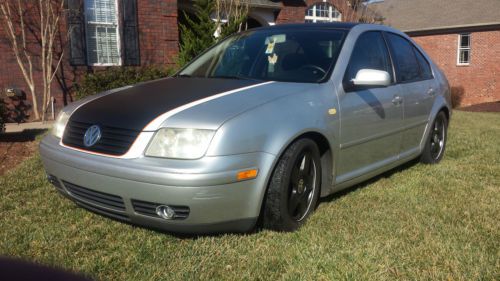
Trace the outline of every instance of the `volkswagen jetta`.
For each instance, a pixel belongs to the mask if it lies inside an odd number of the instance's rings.
[[[177,232],[249,231],[260,218],[264,227],[282,231],[293,231],[302,225],[314,210],[319,198],[353,185],[417,157],[424,163],[437,163],[442,159],[447,139],[447,127],[451,112],[449,85],[444,75],[419,46],[403,33],[388,27],[364,24],[335,23],[286,25],[251,30],[228,37],[202,54],[172,77],[111,90],[73,103],[62,110],[51,134],[45,137],[39,146],[49,181],[62,193],[84,208],[125,222]]]

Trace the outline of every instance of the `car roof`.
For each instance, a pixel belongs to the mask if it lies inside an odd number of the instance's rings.
[[[331,23],[300,23],[280,24],[272,26],[262,27],[256,29],[259,30],[280,30],[301,29],[305,28],[310,29],[342,29],[349,30],[361,23],[343,22],[333,22]]]

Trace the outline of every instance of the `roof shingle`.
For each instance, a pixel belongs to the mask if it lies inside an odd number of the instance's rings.
[[[385,0],[382,2],[378,2],[368,5],[385,19],[383,23],[406,32],[444,29],[460,27],[500,24],[500,0]]]

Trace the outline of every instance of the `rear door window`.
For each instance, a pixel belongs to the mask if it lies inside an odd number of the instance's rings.
[[[409,41],[398,35],[391,33],[386,33],[396,67],[397,77],[399,82],[409,82],[421,80],[420,67],[414,52],[413,47]]]
[[[421,72],[421,77],[423,80],[432,79],[433,77],[431,68],[429,63],[426,59],[420,52],[419,50],[414,47],[414,52],[418,61]]]

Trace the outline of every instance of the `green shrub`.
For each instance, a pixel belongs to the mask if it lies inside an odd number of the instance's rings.
[[[118,67],[112,68],[102,71],[86,74],[80,82],[75,86],[76,90],[76,99],[80,99],[98,93],[108,90],[134,84],[141,82],[157,79],[169,76],[174,72],[172,68],[150,66],[148,67],[143,67],[139,68],[135,67]]]
[[[218,28],[219,24],[212,19],[213,14],[216,13],[216,9],[217,1],[213,0],[194,0],[193,5],[195,10],[193,16],[186,13],[180,14],[179,26],[180,30],[180,48],[178,58],[178,65],[183,66],[207,49],[222,39],[239,31],[244,23],[247,19],[248,7],[243,4],[240,6],[233,6],[234,9],[241,9],[241,15],[233,15],[229,17],[228,21],[220,25],[220,36],[216,38],[214,34]]]
[[[195,14],[190,16],[185,12],[179,16],[181,17],[179,26],[180,30],[180,49],[178,59],[178,65],[183,66],[193,59],[195,57],[211,46],[216,43],[216,39],[213,35],[217,28],[216,23],[211,18],[214,11],[214,0],[195,0],[194,2]]]

